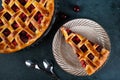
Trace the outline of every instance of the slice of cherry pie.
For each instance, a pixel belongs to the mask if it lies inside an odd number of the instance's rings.
[[[2,7],[3,7],[0,11],[0,53],[9,53],[17,51],[22,49],[30,45],[35,42],[38,38],[40,38],[47,29],[49,26],[52,20],[52,18],[54,14],[54,0],[2,0]]]
[[[105,62],[106,61],[109,54],[109,51],[96,43],[94,43],[83,36],[74,32],[67,28],[63,27],[61,28],[60,29],[65,38],[66,43],[70,44],[72,47],[80,62],[82,67],[86,70],[87,74],[90,75],[96,72]]]

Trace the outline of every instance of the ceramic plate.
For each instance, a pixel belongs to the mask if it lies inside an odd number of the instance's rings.
[[[70,45],[66,44],[65,40],[60,30],[58,30],[55,35],[52,46],[54,56],[58,64],[62,69],[71,74],[79,76],[86,76],[87,74],[83,68],[81,66],[78,60],[76,55],[73,52],[72,47],[71,49]],[[73,20],[72,20],[68,22],[63,25],[64,26],[71,29],[72,31],[77,33],[80,34],[81,34],[93,42],[97,43],[105,48],[109,50],[111,49],[109,37],[108,36],[104,29],[97,23],[94,21],[87,19],[75,19]]]

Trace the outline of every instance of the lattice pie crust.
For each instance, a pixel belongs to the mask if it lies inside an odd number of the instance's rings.
[[[72,47],[76,55],[77,55],[82,67],[84,68],[88,75],[90,75],[96,72],[105,62],[106,61],[109,54],[109,51],[96,43],[94,43],[83,36],[74,32],[67,28],[64,27],[60,28],[60,29],[65,38],[66,43],[70,44]]]
[[[35,42],[38,38],[40,38],[47,29],[49,26],[53,16],[54,12],[54,0],[2,0],[2,5],[3,9],[0,12],[0,53],[11,53],[22,49],[30,45]]]

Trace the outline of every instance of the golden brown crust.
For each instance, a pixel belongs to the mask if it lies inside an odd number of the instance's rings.
[[[106,61],[109,54],[109,51],[106,49],[97,44],[92,42],[81,35],[73,32],[72,31],[69,35],[66,28],[64,26],[63,28],[62,26],[61,31],[64,36],[67,43],[71,45],[74,51],[78,56],[79,61],[81,62],[82,61],[86,61],[84,62],[86,63],[82,62],[83,64],[83,66],[86,71],[88,75],[90,75],[96,72],[105,62]],[[76,37],[76,43],[74,39],[74,38]]]
[[[7,4],[6,5],[5,0],[2,0],[2,5],[4,9],[1,11],[0,12],[0,18],[4,25],[0,26],[0,38],[2,41],[0,43],[0,53],[8,53],[15,52],[24,48],[30,45],[35,42],[38,38],[40,38],[47,29],[49,26],[53,16],[54,12],[54,0],[41,0],[39,1],[41,2],[36,2],[40,0],[35,0],[28,0],[28,1],[24,6],[20,4],[19,0],[10,0],[9,4]],[[26,43],[21,40],[20,36],[19,34],[23,31],[25,31],[30,37]],[[38,13],[36,12],[40,12],[43,17],[43,19],[41,19],[41,23],[37,22],[34,17]],[[25,14],[27,18],[26,19],[24,23],[20,18],[20,15],[23,13]],[[10,33],[7,37],[3,34],[3,32],[6,28],[7,29],[11,32]],[[18,28],[14,30],[11,25],[15,22],[14,21],[18,24],[19,27]],[[34,26],[36,30],[35,32],[30,30],[30,28],[28,27],[31,22],[33,26]],[[5,13],[9,13],[11,16],[10,20],[7,20],[4,16]],[[19,9],[16,13],[13,9],[12,11],[12,7],[15,4]],[[28,8],[31,4],[35,7],[32,11],[33,12],[29,12]],[[14,38],[17,44],[17,46],[13,45],[12,42],[14,40]]]

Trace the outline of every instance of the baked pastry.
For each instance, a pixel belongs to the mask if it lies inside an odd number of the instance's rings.
[[[54,0],[2,0],[2,5],[3,9],[1,10],[0,11],[0,53],[11,53],[22,49],[30,45],[35,42],[38,38],[40,38],[43,34],[48,28],[52,20],[52,19],[54,12]]]
[[[109,50],[106,49],[99,45],[100,44],[94,43],[86,38],[80,34],[78,34],[74,32],[67,28],[63,27],[59,29],[61,30],[61,31],[64,36],[66,43],[70,44],[72,47],[80,62],[82,67],[83,67],[88,75],[91,75],[97,71],[105,62],[106,61],[109,54]]]

